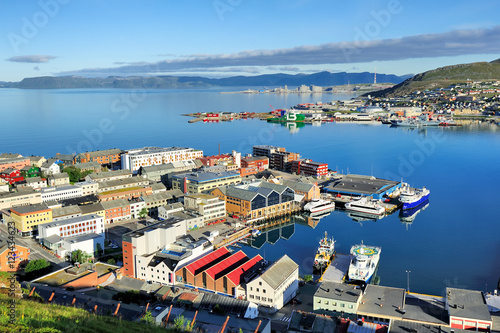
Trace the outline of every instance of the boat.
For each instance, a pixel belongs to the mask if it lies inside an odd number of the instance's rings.
[[[257,229],[252,229],[251,232],[252,236],[259,236],[261,233],[261,231]]]
[[[436,120],[426,116],[425,113],[418,118],[418,124],[421,126],[439,126],[441,122],[440,120]]]
[[[419,125],[418,121],[415,120],[415,119],[409,118],[411,119],[399,120],[401,119],[394,120],[390,120],[392,126],[403,127],[418,127]]]
[[[305,117],[302,113],[298,113],[294,110],[289,110],[284,112],[281,117],[277,117],[267,118],[267,122],[275,123],[292,122],[303,122],[305,121]]]
[[[335,203],[332,201],[320,199],[314,199],[308,203],[304,206],[304,210],[305,210],[311,213],[311,217],[314,214],[318,214],[327,211],[331,211],[335,209]]]
[[[366,284],[370,283],[370,281],[378,265],[380,257],[381,247],[371,246],[364,245],[362,241],[360,245],[355,245],[351,248],[350,252],[353,257],[350,263],[348,273],[348,278],[349,282],[361,282]]]
[[[313,270],[319,271],[320,272],[324,272],[329,265],[332,259],[335,255],[335,242],[333,238],[328,239],[326,230],[325,233],[325,237],[320,240],[318,249],[317,250],[313,266]]]
[[[379,204],[379,200],[369,198],[365,197],[360,198],[360,199],[346,203],[345,206],[346,211],[365,213],[373,215],[381,215],[385,213],[385,208]]]
[[[430,191],[424,187],[421,189],[415,189],[410,187],[408,183],[403,183],[400,192],[399,200],[402,204],[402,210],[410,209],[418,206],[422,203],[427,200],[430,194]]]
[[[429,200],[427,199],[418,206],[405,210],[400,210],[399,214],[399,218],[401,222],[406,223],[412,223],[418,213],[426,209],[429,205]]]
[[[355,212],[347,212],[347,216],[356,222],[370,221],[377,221],[383,218],[383,215],[377,215],[365,213]]]

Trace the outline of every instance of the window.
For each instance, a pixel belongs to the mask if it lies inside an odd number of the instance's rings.
[[[344,303],[340,303],[340,307],[344,308],[345,306],[345,304]]]
[[[329,304],[329,301],[326,301],[324,302],[326,306],[327,305]]]

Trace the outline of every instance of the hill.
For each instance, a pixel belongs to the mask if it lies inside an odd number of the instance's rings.
[[[462,83],[470,80],[475,81],[500,80],[500,58],[491,62],[480,62],[447,66],[424,72],[416,75],[390,88],[370,93],[374,97],[395,97],[405,95],[415,91],[430,90],[438,88],[444,88],[456,83]]]
[[[0,82],[0,87],[8,87],[24,89],[56,89],[79,88],[123,88],[146,89],[168,89],[189,88],[218,86],[222,87],[239,86],[291,86],[310,85],[327,86],[368,83],[373,82],[374,74],[369,72],[357,73],[348,73],[344,72],[334,73],[324,71],[312,74],[272,74],[253,76],[237,76],[217,79],[194,76],[163,76],[141,77],[118,77],[114,76],[105,78],[90,78],[74,76],[64,76],[58,77],[50,76],[27,78],[18,83]],[[377,74],[377,83],[401,83],[406,77],[384,74]]]

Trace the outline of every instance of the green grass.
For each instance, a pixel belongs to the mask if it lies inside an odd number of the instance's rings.
[[[10,324],[8,314],[7,305],[10,300],[6,295],[0,295],[0,332],[62,332],[111,332],[115,333],[128,332],[174,332],[164,328],[123,320],[118,318],[103,316],[97,316],[89,313],[82,309],[55,305],[43,304],[25,300],[16,300],[16,319],[14,324]]]

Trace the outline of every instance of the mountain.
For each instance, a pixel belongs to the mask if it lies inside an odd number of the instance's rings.
[[[395,97],[404,95],[416,91],[422,91],[428,89],[444,88],[456,83],[462,83],[470,80],[475,81],[496,80],[500,80],[500,59],[489,62],[479,62],[447,66],[424,72],[416,75],[390,88],[374,92],[368,94],[374,97]]]
[[[254,76],[237,76],[217,79],[194,76],[165,76],[143,77],[123,77],[89,78],[74,76],[66,76],[56,77],[50,76],[27,78],[18,83],[6,83],[6,87],[13,87],[23,89],[55,89],[78,88],[133,88],[156,89],[183,88],[205,87],[218,86],[222,87],[241,86],[282,86],[286,85],[291,86],[309,85],[328,86],[350,84],[372,83],[374,79],[374,74],[369,72],[357,73],[348,73],[344,72],[334,73],[324,71],[312,74],[297,74],[293,75],[285,74],[270,74]],[[405,78],[400,76],[385,74],[377,74],[377,83],[401,83]]]

